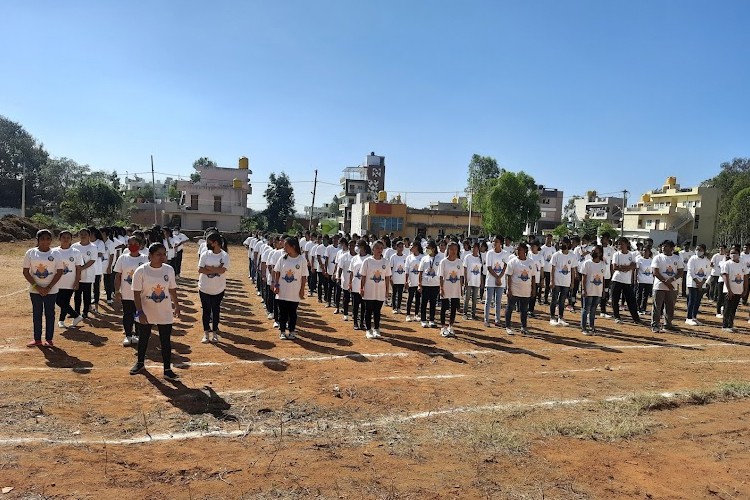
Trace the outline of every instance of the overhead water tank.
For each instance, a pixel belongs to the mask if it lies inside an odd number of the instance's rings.
[[[239,164],[238,168],[240,169],[247,170],[249,169],[249,160],[247,157],[243,156],[239,158]]]

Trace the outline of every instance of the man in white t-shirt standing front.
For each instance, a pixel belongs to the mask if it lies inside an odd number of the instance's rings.
[[[666,308],[666,316],[663,330],[675,331],[677,327],[673,326],[674,310],[683,270],[682,260],[678,255],[674,255],[674,242],[667,240],[662,245],[662,252],[654,257],[651,265],[655,279],[653,290],[654,294],[652,314],[652,332],[660,332],[660,327],[662,311]]]
[[[682,282],[681,295],[684,299],[687,295],[686,290],[687,283],[687,279],[688,261],[695,253],[694,251],[690,251],[691,246],[690,242],[685,242],[680,251],[679,255],[683,262],[684,270],[683,268]]]
[[[544,260],[544,267],[543,271],[544,275],[544,284],[545,288],[544,293],[544,304],[549,304],[550,285],[552,266],[551,261],[552,257],[557,251],[552,242],[553,238],[551,234],[547,234],[545,238],[545,244],[541,246],[540,252]],[[541,301],[541,296],[537,298],[540,303]],[[541,288],[540,290],[540,296],[541,294]]]
[[[638,311],[634,288],[635,276],[637,267],[635,255],[629,251],[629,242],[627,238],[621,237],[618,241],[619,250],[613,254],[611,266],[612,274],[612,305],[614,314],[615,322],[621,325],[622,321],[620,314],[620,301],[621,295],[624,295],[631,316],[636,324],[640,324],[641,322]]]

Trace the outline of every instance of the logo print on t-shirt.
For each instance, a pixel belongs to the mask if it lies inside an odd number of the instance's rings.
[[[602,277],[600,274],[595,274],[591,282],[596,286],[600,286],[603,282]]]
[[[436,273],[433,267],[431,267],[427,270],[426,275],[431,278],[435,278],[436,277]]]
[[[289,271],[288,269],[283,278],[284,281],[288,283],[291,283],[295,281],[295,279],[293,271],[290,269]]]
[[[65,262],[63,262],[63,275],[65,275],[72,272],[67,263]],[[71,257],[71,261],[73,260]]]
[[[734,283],[739,284],[743,283],[744,280],[741,274],[737,274],[733,280]]]
[[[155,303],[159,303],[166,299],[166,294],[164,288],[157,284],[152,290],[151,294],[147,297],[154,301]]]
[[[520,279],[525,282],[526,281],[527,281],[530,279],[528,271],[525,269],[521,272],[520,277]]]
[[[383,279],[380,271],[375,271],[373,274],[372,278],[371,278],[373,282],[378,283],[380,283]]]
[[[700,278],[704,278],[706,274],[703,268],[701,268],[697,271],[696,276]]]
[[[670,277],[674,276],[675,274],[675,272],[672,266],[670,266],[672,265],[668,266],[665,272],[666,275]]]
[[[570,273],[569,268],[567,264],[563,266],[563,267],[560,271],[561,274],[566,275]]]
[[[51,275],[46,266],[42,264],[38,264],[34,273],[33,274],[37,277],[41,279],[44,279]]]
[[[398,267],[395,271],[398,274],[404,274],[404,272],[405,272],[403,267],[400,263]]]
[[[475,265],[471,271],[473,275],[479,275],[481,271],[481,267],[477,265]]]
[[[419,274],[418,264],[413,266],[410,272],[415,275]]]
[[[127,276],[126,276],[124,281],[130,285],[132,285],[134,270],[132,269],[128,271]]]
[[[643,274],[646,276],[651,276],[652,273],[650,269],[652,268],[648,267],[647,267],[645,271],[643,271]]]
[[[448,279],[447,279],[449,282],[454,284],[459,281],[459,278],[456,272],[454,271],[452,271],[448,277]]]

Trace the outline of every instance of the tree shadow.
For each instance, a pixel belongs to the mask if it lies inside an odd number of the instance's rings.
[[[188,387],[180,381],[174,381],[169,385],[149,372],[145,370],[143,373],[146,379],[158,390],[166,397],[170,404],[185,413],[191,415],[196,415],[209,414],[222,421],[234,422],[238,420],[237,416],[227,413],[232,405],[218,395],[210,386],[204,386],[203,390],[195,388]]]
[[[41,347],[39,348],[43,353],[46,359],[46,365],[52,368],[61,369],[69,369],[75,373],[84,374],[89,374],[93,365],[92,361],[82,360],[75,356],[70,355],[62,348],[56,346],[54,347]]]
[[[95,347],[102,347],[109,341],[108,337],[98,335],[90,331],[78,328],[79,329],[67,329],[59,335],[68,340],[77,342],[86,343]]]
[[[235,346],[235,345],[221,341],[213,345],[215,345],[229,355],[241,360],[262,363],[265,367],[270,369],[273,371],[286,371],[289,365],[286,361],[264,354],[252,351]]]

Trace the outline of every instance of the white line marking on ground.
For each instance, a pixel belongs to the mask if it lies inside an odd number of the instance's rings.
[[[27,286],[26,288],[4,295],[0,296],[0,300],[1,299],[9,297],[25,292],[29,292],[29,288]]]
[[[379,427],[439,416],[457,414],[490,412],[502,410],[533,409],[539,408],[546,409],[607,401],[622,401],[630,396],[617,395],[598,399],[580,398],[582,399],[550,400],[532,403],[520,402],[438,409],[413,413],[408,415],[383,417],[373,421],[350,422],[346,425],[334,424],[323,427],[326,431],[320,431],[320,421],[315,425],[305,426],[285,425],[288,435],[297,435],[309,437],[318,435],[322,432],[329,432],[331,428],[350,429],[354,430],[358,427]],[[197,431],[168,433],[155,433],[150,435],[119,439],[109,439],[82,436],[77,439],[40,437],[0,437],[0,445],[38,444],[77,445],[83,444],[122,445],[143,444],[170,441],[180,441],[216,437],[221,438],[244,437],[250,435],[275,435],[279,428],[259,428],[251,430],[249,426],[247,430],[218,430],[206,432]],[[661,392],[660,395],[670,399],[676,397],[679,393],[671,392]]]
[[[589,372],[616,371],[620,371],[624,369],[621,367],[611,367],[607,368],[595,367],[596,368],[578,369],[567,369],[563,370],[543,371],[538,371],[534,373],[539,374],[562,374],[566,373]]]
[[[739,364],[750,363],[750,359],[727,359],[725,360],[710,360],[692,361],[691,364],[715,364],[713,363],[720,364],[720,363]]]

